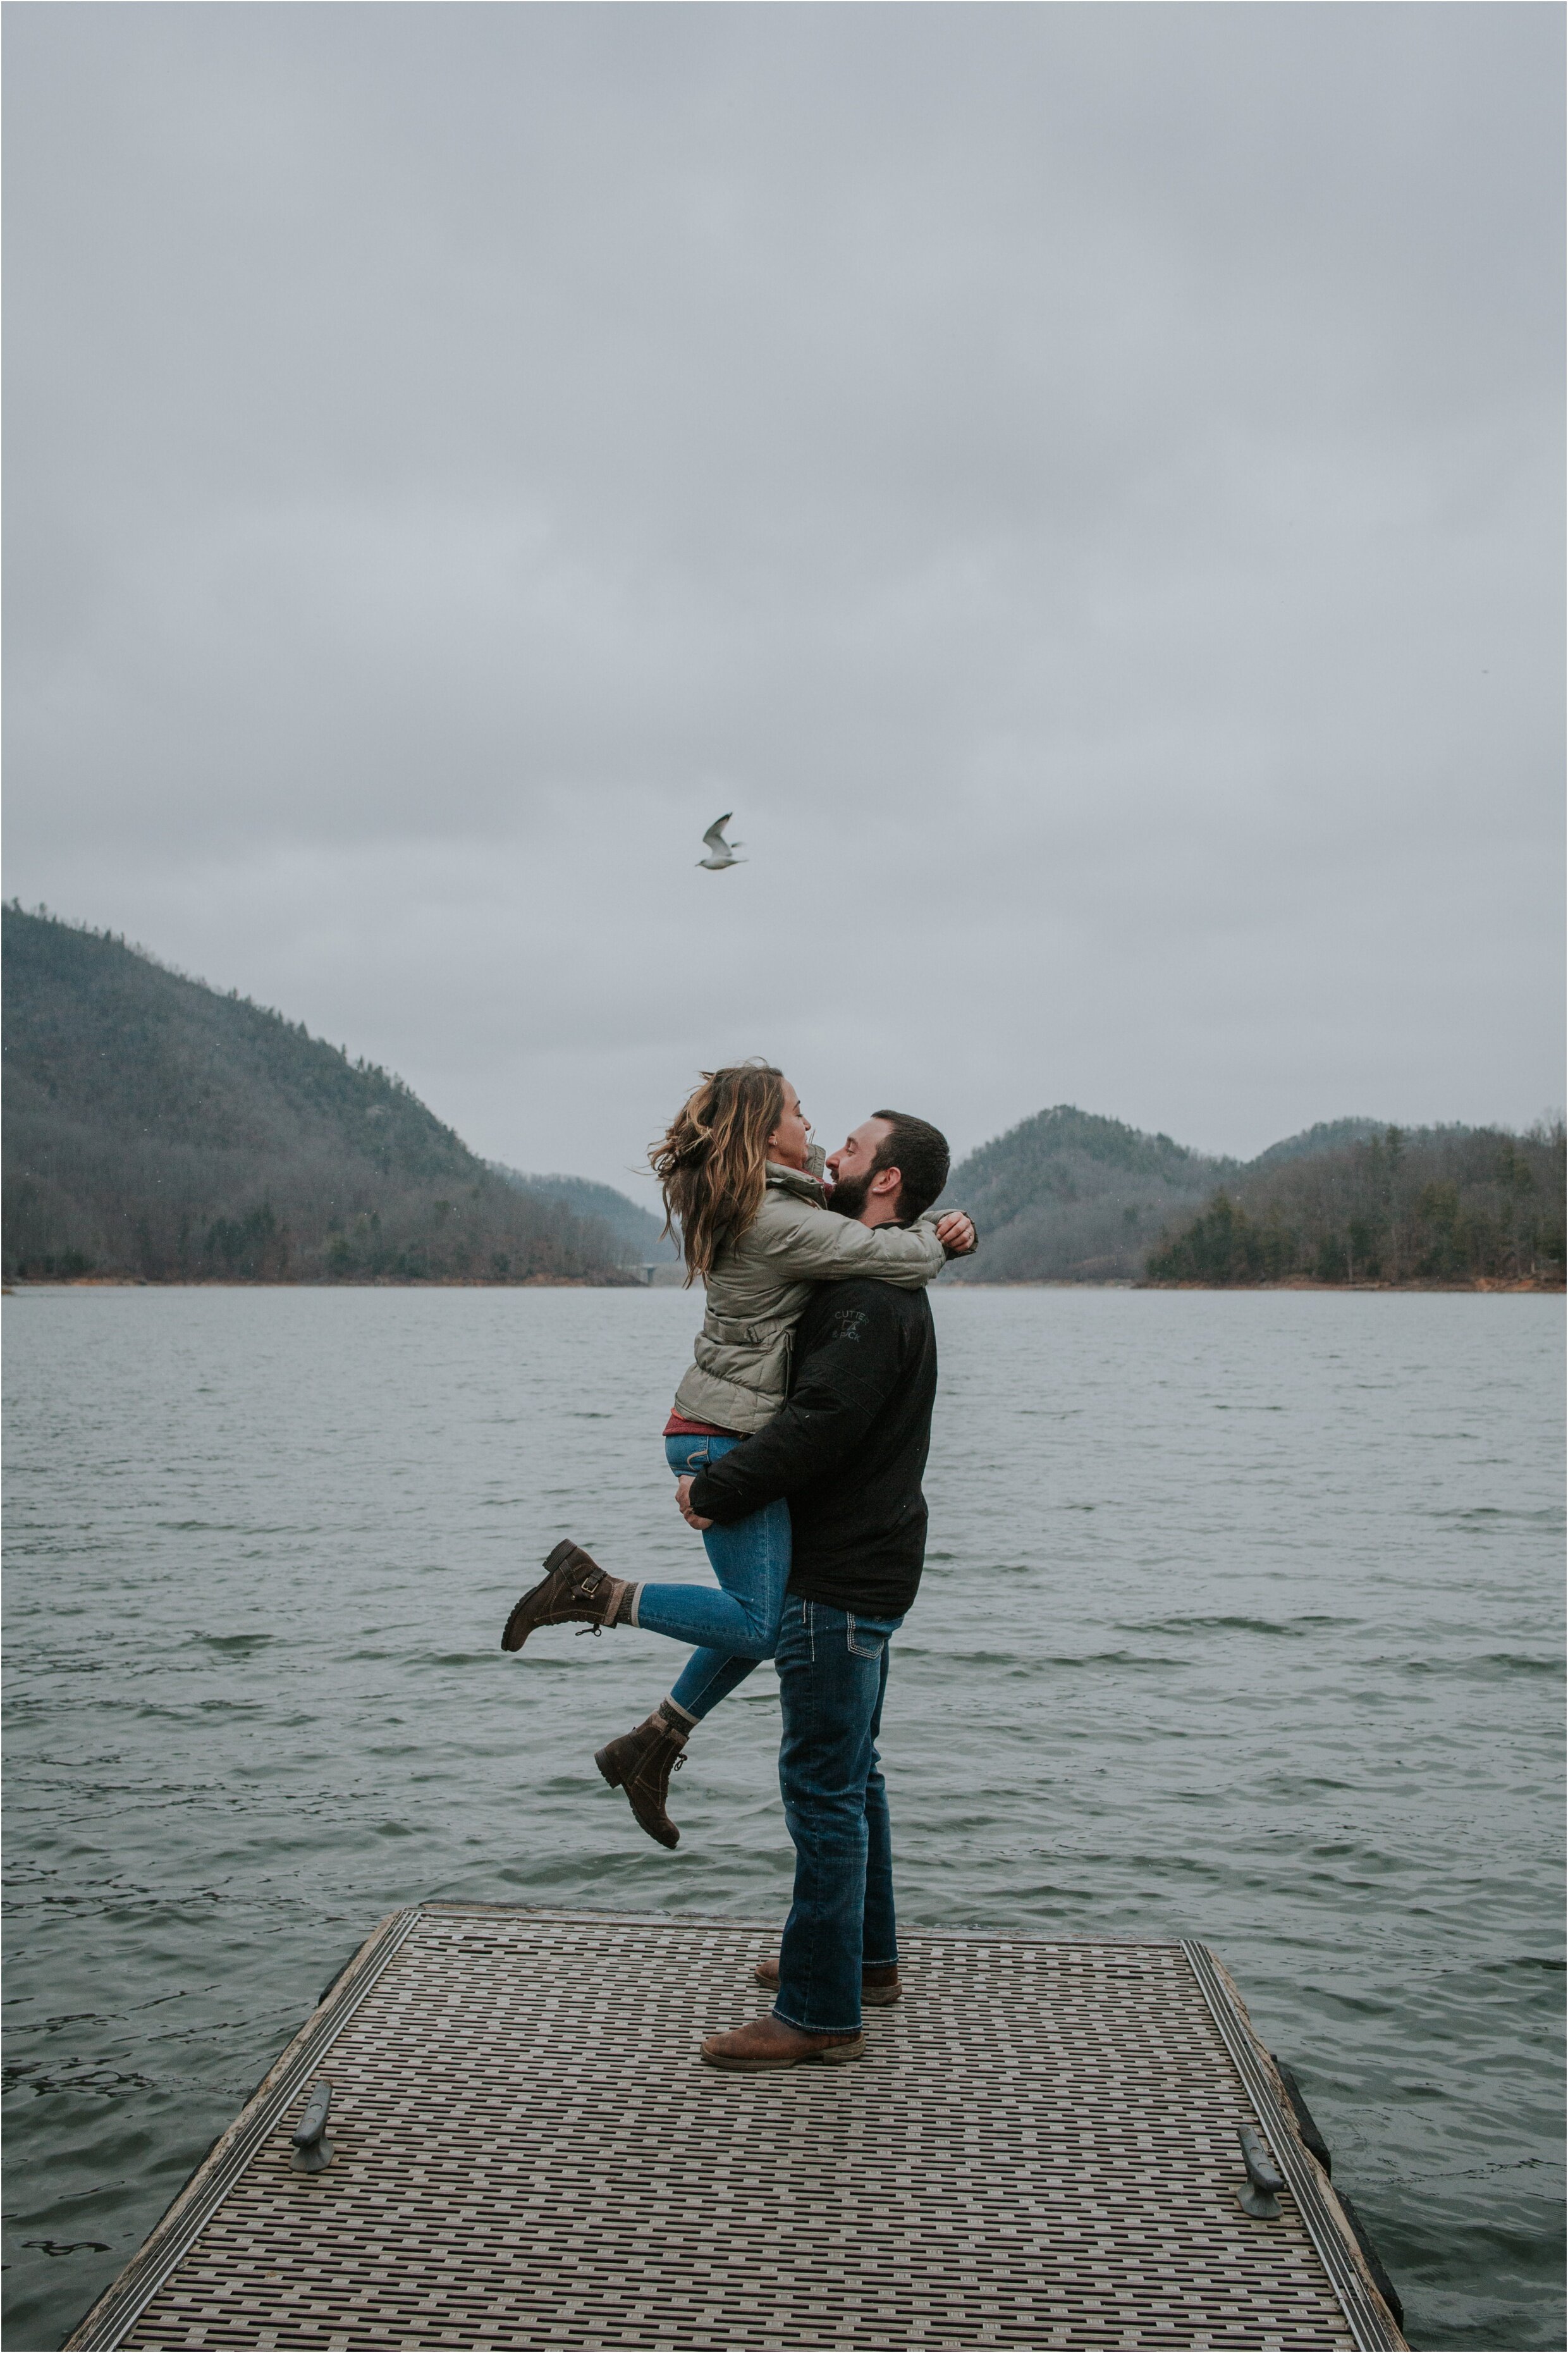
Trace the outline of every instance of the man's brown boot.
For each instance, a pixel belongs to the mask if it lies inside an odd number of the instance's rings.
[[[541,1627],[571,1622],[585,1623],[597,1631],[629,1619],[637,1586],[611,1577],[572,1540],[562,1540],[544,1560],[545,1577],[512,1607],[500,1640],[503,1651],[518,1651],[532,1631]]]
[[[679,1833],[665,1810],[670,1776],[684,1764],[684,1748],[694,1724],[666,1702],[640,1725],[596,1752],[595,1762],[610,1787],[624,1788],[638,1824],[658,1843],[672,1850],[679,1842]]]
[[[902,1989],[896,1966],[862,1969],[861,1997],[862,2006],[889,2006],[901,1999]],[[755,1981],[770,1989],[776,1989],[779,1983],[780,1970],[777,1958],[764,1957],[757,1962],[753,1970]]]
[[[787,2067],[809,2062],[831,2064],[858,2060],[866,2049],[864,2033],[808,2034],[769,2015],[752,2020],[735,2031],[710,2035],[702,2042],[700,2056],[707,2064],[735,2072],[753,2072]]]

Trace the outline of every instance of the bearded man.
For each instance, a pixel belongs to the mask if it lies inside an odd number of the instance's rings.
[[[853,2060],[863,2053],[862,2003],[881,2007],[900,1998],[889,1808],[877,1745],[894,1637],[916,1595],[923,1563],[928,1513],[921,1490],[937,1379],[936,1337],[926,1292],[858,1278],[820,1286],[798,1325],[788,1402],[771,1422],[678,1487],[678,1504],[693,1527],[741,1519],[778,1497],[788,1498],[793,1531],[792,1567],[775,1655],[783,1710],[780,1774],[785,1820],[796,1855],[793,1902],[777,1957],[758,1962],[757,1981],[776,1989],[772,2013],[703,2042],[703,2060],[739,2072]],[[951,1155],[939,1130],[910,1115],[885,1110],[865,1122],[829,1159],[833,1208],[868,1226],[909,1223],[936,1200],[947,1180]]]

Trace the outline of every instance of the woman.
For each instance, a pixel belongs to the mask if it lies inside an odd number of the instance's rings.
[[[704,1320],[664,1435],[668,1462],[677,1479],[697,1472],[768,1422],[786,1399],[793,1334],[814,1284],[858,1275],[918,1288],[941,1271],[948,1252],[971,1247],[973,1232],[960,1212],[920,1219],[913,1227],[867,1228],[827,1208],[820,1179],[822,1163],[795,1089],[776,1067],[755,1061],[707,1073],[649,1157],[661,1183],[668,1229],[679,1223],[689,1284],[700,1275],[708,1286]],[[665,1811],[665,1792],[691,1731],[774,1647],[791,1567],[789,1507],[780,1500],[739,1523],[707,1529],[702,1539],[721,1589],[685,1584],[636,1584],[613,1578],[570,1539],[557,1545],[545,1562],[545,1577],[513,1608],[501,1647],[517,1651],[536,1627],[574,1621],[603,1628],[628,1622],[698,1646],[669,1695],[646,1722],[597,1753],[595,1763],[611,1786],[624,1788],[640,1824],[661,1843],[673,1848],[679,1835]]]

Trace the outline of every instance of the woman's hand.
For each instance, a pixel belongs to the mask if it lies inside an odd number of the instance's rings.
[[[678,1508],[689,1525],[699,1531],[703,1531],[714,1525],[711,1521],[700,1516],[690,1508],[689,1497],[694,1477],[688,1475],[678,1480],[676,1494]]]
[[[965,1214],[956,1211],[946,1212],[938,1221],[934,1231],[949,1257],[971,1254],[976,1246],[976,1235],[972,1222]]]

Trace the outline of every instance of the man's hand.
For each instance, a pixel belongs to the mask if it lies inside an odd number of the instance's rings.
[[[677,1485],[677,1502],[679,1512],[689,1526],[699,1531],[703,1531],[714,1525],[710,1520],[699,1516],[690,1507],[689,1497],[694,1477],[688,1475],[680,1478]]]
[[[938,1239],[950,1258],[972,1253],[976,1246],[976,1235],[971,1220],[962,1212],[949,1211],[938,1220],[935,1230]]]

